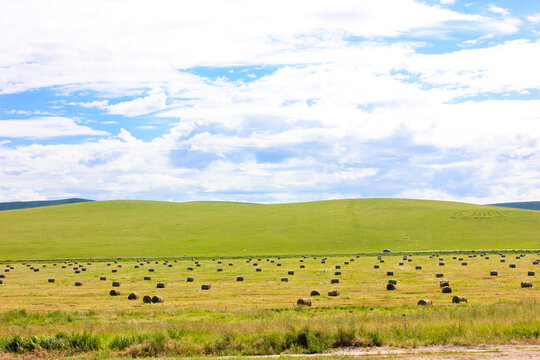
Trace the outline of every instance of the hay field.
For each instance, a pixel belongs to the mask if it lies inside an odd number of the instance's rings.
[[[204,256],[232,256],[327,254],[343,254],[365,252],[379,252],[385,249],[409,251],[422,250],[521,249],[540,248],[540,211],[535,211],[437,201],[393,199],[358,199],[270,205],[218,202],[173,203],[145,201],[101,201],[0,212],[0,259],[42,259],[83,257]]]
[[[47,351],[66,354],[97,353],[108,356],[145,356],[238,355],[307,352],[318,352],[345,345],[369,346],[387,345],[405,347],[440,344],[473,344],[538,343],[540,339],[540,292],[537,281],[538,265],[532,264],[540,255],[531,252],[522,254],[508,252],[503,258],[500,254],[473,255],[469,253],[414,255],[403,260],[402,255],[356,256],[327,257],[324,264],[320,256],[292,257],[169,259],[101,261],[53,262],[11,262],[2,264],[3,283],[0,288],[0,350],[7,352]],[[143,304],[143,295],[162,296],[164,303]],[[449,280],[453,293],[442,294],[439,280]],[[313,306],[296,307],[297,298],[311,298]],[[468,303],[452,304],[451,299],[455,295],[467,297]],[[385,290],[389,279],[397,280],[396,291]],[[431,299],[434,306],[416,306],[419,299]],[[521,281],[532,281],[533,288],[520,288]],[[337,289],[341,294],[336,297],[328,297],[326,292]],[[141,296],[136,300],[126,299],[132,291]],[[72,267],[83,267],[87,270],[75,275]],[[111,289],[120,290],[120,296],[109,296]],[[201,284],[211,284],[211,290],[201,291]],[[312,290],[320,290],[321,296],[309,297]],[[120,287],[112,287],[112,281],[120,281]],[[165,282],[165,288],[157,288],[157,282]],[[444,273],[443,278],[436,278],[435,273]],[[237,276],[243,276],[245,281],[237,282]],[[186,282],[187,277],[194,277],[194,282]],[[527,275],[530,270],[536,271],[534,276]],[[340,280],[336,285],[330,281],[336,278]],[[82,286],[73,286],[76,281],[82,282]],[[499,276],[489,275],[495,269]],[[282,282],[281,277],[287,277],[289,282]]]

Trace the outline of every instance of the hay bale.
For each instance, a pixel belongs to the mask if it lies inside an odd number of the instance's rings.
[[[143,303],[147,303],[147,304],[152,302],[152,297],[148,295],[145,295],[143,298]]]
[[[143,280],[144,279],[146,281],[151,280],[151,277],[149,276],[144,276]]]
[[[394,274],[394,272],[392,271],[387,271],[386,275],[389,276],[393,276]]]
[[[341,269],[341,266],[339,265],[335,265],[335,269]]]
[[[422,267],[418,265],[416,266],[415,267],[416,270],[421,270],[422,268]]]
[[[280,263],[275,264],[279,267],[280,267],[283,265]]]
[[[140,297],[139,296],[137,293],[133,293],[133,292],[128,295],[128,300],[136,300]]]
[[[338,283],[339,283],[339,279],[335,278],[334,278],[332,279],[331,280],[331,284]]]
[[[498,276],[498,272],[493,270],[491,271],[490,272],[490,276]]]
[[[516,264],[509,264],[509,268],[516,268]]]
[[[333,297],[339,296],[339,291],[337,290],[333,290],[328,292],[328,296]]]
[[[39,268],[34,268],[33,271],[35,272],[39,272]]]
[[[75,281],[74,286],[82,286],[83,285],[82,282],[76,282]]]
[[[203,284],[202,286],[201,284],[201,289],[204,290],[210,290],[211,286],[210,284]]]
[[[293,270],[289,270],[288,273],[288,275],[294,275],[294,271]]]
[[[186,282],[193,282],[194,280],[194,278],[192,277],[187,277]]]
[[[521,282],[521,288],[532,288],[532,282]]]
[[[422,299],[420,300],[419,300],[417,304],[420,305],[432,305],[432,301],[428,299]]]
[[[50,283],[54,283],[55,281],[55,279],[53,278],[49,278],[48,281]]]
[[[188,267],[187,270],[189,271],[193,271],[193,267]]]
[[[162,303],[164,302],[163,297],[155,295],[157,296],[153,296],[151,300],[153,304],[154,303]]]
[[[467,262],[462,262],[461,265],[463,266],[467,266],[468,265]]]
[[[154,270],[155,269],[151,268],[147,270],[150,272],[154,272]]]
[[[446,286],[442,288],[442,293],[452,293],[452,289],[448,286]]]
[[[337,271],[334,273],[336,277],[337,276],[338,276],[342,274],[341,271]]]
[[[403,262],[399,262],[399,266],[403,266],[405,264]]]
[[[112,273],[117,273],[117,271],[118,270],[114,269],[113,268]]]
[[[462,296],[453,296],[452,301],[452,303],[456,303],[458,304],[462,302],[468,303],[466,302],[468,302],[466,298]]]
[[[112,284],[113,287],[120,287],[120,282],[118,281],[113,281]]]
[[[379,269],[379,265],[377,264],[375,264],[374,267],[374,269]]]
[[[0,274],[0,278],[5,278],[5,275],[4,274]]]
[[[99,280],[104,281],[107,279],[105,276],[101,276],[99,279]]]
[[[316,290],[312,290],[310,294],[310,296],[320,296],[320,292]]]
[[[500,262],[503,263],[507,260],[504,259],[501,259]]]
[[[260,272],[263,270],[260,268],[256,268],[256,272]]]
[[[389,279],[388,282],[389,283],[396,285],[397,285],[397,280],[395,279]]]
[[[241,282],[244,281],[244,277],[242,276],[238,276],[236,279],[237,282]]]
[[[436,278],[440,278],[444,277],[444,274],[442,273],[437,273],[436,276]]]
[[[0,285],[4,284],[3,283],[3,280],[0,279]]]
[[[439,266],[443,266],[446,264],[443,262],[439,262]]]
[[[281,280],[281,282],[288,282],[288,278],[286,277],[282,277]]]
[[[165,288],[166,284],[163,282],[158,282],[157,284],[157,288]]]
[[[112,289],[114,290],[112,290],[109,292],[110,296],[118,296],[120,295],[120,291],[118,290]]]
[[[297,305],[300,306],[311,306],[312,304],[311,299],[307,299],[299,298],[297,301]]]
[[[396,285],[395,285],[392,283],[388,283],[386,286],[386,290],[391,291],[391,290],[395,290],[396,289]]]
[[[444,280],[440,281],[440,286],[441,288],[447,286],[449,286],[449,281],[447,280]]]
[[[528,276],[535,276],[535,271],[533,271],[529,270],[528,272]]]
[[[300,265],[300,268],[303,269],[305,268],[305,265]]]

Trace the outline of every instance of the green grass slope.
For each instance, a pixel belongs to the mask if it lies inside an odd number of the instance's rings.
[[[271,205],[219,202],[174,203],[143,201],[116,201],[92,202],[0,212],[0,258],[37,258],[139,256],[232,256],[267,254],[323,254],[391,250],[434,250],[540,248],[540,212],[451,202],[391,199],[359,199]]]

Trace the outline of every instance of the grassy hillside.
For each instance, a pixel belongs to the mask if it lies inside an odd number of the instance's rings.
[[[267,254],[312,254],[349,253],[387,249],[398,250],[540,248],[540,212],[450,202],[390,199],[360,199],[272,205],[218,202],[175,203],[140,201],[119,201],[91,202],[0,212],[0,258],[110,257],[115,256],[229,256]]]

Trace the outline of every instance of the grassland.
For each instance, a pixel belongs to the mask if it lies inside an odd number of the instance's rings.
[[[445,259],[425,255],[408,257],[386,255],[381,259],[365,256],[330,257],[322,264],[321,257],[253,258],[250,262],[245,258],[191,260],[94,262],[90,264],[31,262],[40,272],[34,272],[25,264],[12,262],[0,290],[0,348],[7,352],[26,352],[38,349],[69,354],[93,353],[102,356],[168,356],[236,355],[315,352],[346,345],[411,347],[440,344],[477,344],[540,343],[540,295],[535,276],[528,276],[528,271],[538,268],[532,262],[539,255],[509,253],[504,259],[496,254],[488,254],[489,259],[480,256],[442,255]],[[161,295],[166,301],[156,304],[143,304],[141,299],[130,301],[126,297],[131,291],[142,295]],[[301,308],[294,305],[299,297],[309,298],[312,289],[320,290],[322,296],[312,298],[313,307]],[[439,271],[450,283],[454,293],[442,295],[436,275]],[[120,296],[109,296],[112,281],[121,281]],[[469,303],[451,304],[452,295],[466,296]],[[388,291],[385,286],[389,278],[397,279],[397,290]],[[434,306],[418,307],[417,300],[431,299]],[[520,287],[520,281],[532,281],[535,287],[524,289]],[[340,297],[330,297],[325,294],[332,289],[340,290]],[[88,270],[75,274],[72,267],[82,265]],[[210,291],[200,290],[203,283],[212,284]],[[166,288],[156,289],[157,282],[166,282]],[[499,276],[489,276],[490,270],[498,270]],[[330,284],[331,278],[340,278],[340,283]],[[237,276],[245,276],[244,282],[236,282]],[[84,286],[74,287],[74,281],[81,281]],[[194,277],[194,282],[185,282],[188,276]],[[106,282],[99,280],[100,276],[107,276]],[[143,276],[151,276],[151,280],[144,281]],[[279,281],[288,276],[289,282]],[[386,271],[395,271],[392,277]]]
[[[540,243],[540,212],[451,202],[389,199],[361,199],[273,205],[215,202],[172,203],[143,201],[116,201],[92,202],[0,212],[0,259],[38,259],[85,257],[196,256],[237,256],[313,254],[342,254],[375,251],[390,249],[394,251],[480,249],[538,248]]]

